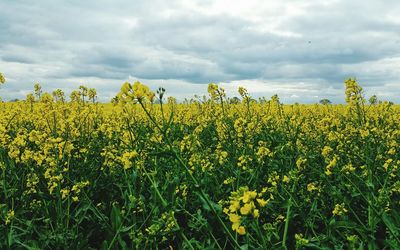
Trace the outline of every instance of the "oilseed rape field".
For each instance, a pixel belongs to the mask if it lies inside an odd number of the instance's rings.
[[[239,88],[240,100],[233,103],[218,84],[208,84],[208,98],[179,103],[172,97],[165,98],[165,89],[151,90],[140,82],[123,84],[120,92],[109,105],[95,102],[96,91],[83,86],[71,94],[71,100],[67,101],[62,90],[44,94],[38,84],[26,100],[15,103],[0,103],[0,249],[357,249],[400,249],[400,107],[390,102],[366,102],[362,89],[355,79],[346,79],[345,84],[345,104],[283,105],[277,96],[254,101],[245,88]]]

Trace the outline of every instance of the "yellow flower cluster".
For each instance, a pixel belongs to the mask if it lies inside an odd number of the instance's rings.
[[[123,103],[132,103],[149,101],[150,102],[154,102],[155,94],[151,92],[149,88],[138,81],[133,84],[133,86],[130,82],[125,82],[121,88],[121,90],[118,95],[119,100]]]
[[[4,76],[1,72],[0,74],[0,84],[4,84],[6,81]]]
[[[228,202],[229,206],[224,209],[224,213],[228,215],[229,219],[232,224],[232,230],[236,231],[238,234],[243,235],[246,233],[246,228],[242,223],[244,217],[251,216],[256,219],[260,216],[260,208],[264,207],[269,203],[270,199],[266,200],[262,198],[262,197],[266,191],[266,189],[259,193],[251,190],[247,187],[241,187],[238,191],[232,192]]]
[[[180,185],[180,186],[176,188],[175,193],[178,194],[184,198],[187,196],[188,192],[188,188],[186,184],[184,184]]]
[[[36,173],[29,173],[27,177],[26,186],[27,189],[25,190],[24,194],[26,195],[33,194],[37,193],[37,188],[36,190],[37,185],[39,182],[39,178]]]
[[[265,158],[269,156],[269,157],[273,156],[273,154],[269,148],[267,147],[267,143],[263,141],[259,141],[258,144],[259,145],[258,149],[256,153],[257,159],[259,162],[263,162],[265,159]]]
[[[220,100],[226,96],[225,92],[223,88],[218,87],[218,85],[213,83],[210,83],[208,86],[208,92],[213,100]]]
[[[307,191],[310,192],[315,192],[319,193],[321,190],[319,186],[318,188],[318,185],[314,182],[312,182],[308,184],[307,187]]]
[[[160,219],[158,220],[153,224],[147,228],[146,227],[145,231],[148,235],[152,236],[156,235],[160,233],[166,234],[172,232],[177,229],[177,225],[175,217],[175,213],[173,211],[171,212],[166,212],[162,214]]]
[[[309,240],[304,238],[304,235],[300,233],[301,234],[295,234],[295,236],[296,244],[297,248],[301,248],[309,243]]]
[[[11,209],[11,210],[8,211],[5,218],[5,225],[6,225],[10,224],[12,220],[15,216],[15,211]]]
[[[243,170],[247,170],[248,166],[251,161],[251,160],[250,156],[243,155],[238,158],[237,166]]]
[[[79,196],[83,188],[84,188],[90,185],[89,181],[81,181],[83,182],[79,182],[72,186],[72,188],[64,188],[60,190],[60,194],[62,199],[66,199],[67,197],[72,196],[72,201],[74,202],[78,202],[79,200]]]
[[[3,177],[0,185],[5,198],[0,205],[0,218],[8,224],[29,222],[35,224],[38,218],[48,218],[53,211],[66,211],[62,218],[57,218],[57,225],[48,220],[42,225],[35,225],[46,229],[58,226],[67,231],[82,226],[74,224],[87,219],[80,208],[91,207],[96,214],[90,218],[95,226],[86,226],[95,234],[101,234],[100,229],[109,228],[110,206],[119,207],[123,218],[120,223],[117,216],[112,216],[116,224],[123,224],[111,248],[118,248],[117,244],[129,239],[132,248],[154,247],[170,238],[173,243],[188,238],[187,244],[208,238],[208,222],[226,220],[229,225],[228,230],[247,237],[221,238],[229,235],[218,234],[217,242],[232,240],[231,244],[249,244],[249,248],[261,248],[256,242],[266,249],[277,247],[283,240],[281,233],[287,232],[287,246],[307,247],[308,241],[317,237],[323,243],[338,234],[322,235],[332,216],[341,216],[349,213],[348,219],[354,224],[368,221],[368,216],[384,214],[390,219],[399,208],[400,182],[399,168],[400,164],[400,106],[385,102],[367,105],[362,98],[362,89],[352,80],[347,82],[346,95],[349,105],[283,105],[277,96],[253,100],[245,88],[239,88],[240,98],[227,98],[223,89],[215,84],[209,85],[209,97],[199,97],[179,103],[171,96],[166,103],[162,97],[163,91],[159,90],[156,95],[140,82],[125,83],[113,101],[115,105],[84,102],[84,98],[95,98],[96,92],[84,87],[71,94],[69,103],[60,90],[51,94],[43,92],[39,84],[24,102],[0,103],[0,173]],[[360,232],[352,230],[353,224],[339,238],[357,234],[361,241],[374,234],[360,227]],[[356,221],[352,215],[356,203],[361,210],[373,203],[377,213],[360,212]],[[315,213],[319,216],[312,217],[314,224],[299,214]],[[214,204],[215,200],[220,200],[224,213]],[[286,229],[294,223],[296,219],[296,230]],[[386,235],[392,239],[395,235],[387,230]],[[209,202],[200,201],[198,194]],[[213,210],[205,216],[204,210]],[[223,216],[216,220],[210,216]]]
[[[123,153],[123,154],[120,159],[120,160],[122,164],[124,169],[127,170],[131,168],[132,166],[132,159],[133,159],[138,156],[138,153],[134,150],[135,151],[130,151]]]
[[[343,215],[343,214],[348,212],[348,211],[345,207],[344,203],[340,203],[342,204],[336,204],[332,212],[333,215],[339,216]]]
[[[357,169],[350,163],[348,164],[347,164],[344,166],[343,166],[341,171],[347,174],[349,174],[355,171]]]
[[[346,102],[352,105],[353,104],[359,103],[363,98],[361,94],[362,94],[362,89],[358,84],[355,78],[350,78],[345,81],[345,86],[346,88],[345,92],[346,96]]]

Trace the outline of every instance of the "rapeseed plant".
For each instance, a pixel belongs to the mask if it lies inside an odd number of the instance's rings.
[[[3,103],[0,107],[0,201],[0,248],[54,248],[151,249],[162,248],[217,249],[334,248],[400,248],[399,234],[400,184],[399,175],[400,107],[387,102],[366,104],[362,90],[355,79],[345,80],[345,93],[346,105],[283,105],[277,95],[255,102],[244,87],[238,90],[241,100],[233,102],[226,96],[225,90],[215,83],[208,86],[209,97],[197,98],[182,104],[172,97],[166,98],[166,89],[160,89],[155,93],[140,82],[125,83],[111,104],[96,103],[96,91],[83,86],[71,93],[69,102],[61,90],[46,94],[38,83],[24,101],[16,103]]]

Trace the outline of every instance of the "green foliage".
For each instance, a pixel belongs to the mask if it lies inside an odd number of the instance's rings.
[[[318,102],[323,105],[327,105],[333,103],[328,99],[322,99]]]
[[[71,102],[62,101],[65,94],[57,90],[51,95],[35,87],[35,93],[41,95],[36,103],[34,94],[29,94],[25,102],[3,104],[0,108],[0,229],[0,249],[262,249],[399,249],[400,203],[399,156],[400,132],[400,107],[386,102],[364,107],[361,88],[352,80],[346,83],[348,105],[282,105],[277,95],[254,102],[245,89],[239,89],[243,102],[232,102],[227,100],[223,89],[214,84],[209,86],[210,99],[205,98],[180,105],[171,96],[165,101],[165,90],[161,88],[155,93],[141,83],[125,83],[112,106],[95,103],[95,91],[80,87],[71,97]],[[88,97],[93,103],[88,103],[82,96]]]
[[[372,95],[368,100],[368,102],[372,105],[374,105],[378,103],[378,99],[376,95]]]

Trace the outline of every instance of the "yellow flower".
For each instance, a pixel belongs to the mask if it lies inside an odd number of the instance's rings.
[[[233,183],[236,179],[235,177],[227,177],[229,178],[225,179],[223,183],[226,185]]]
[[[337,157],[335,156],[329,163],[326,167],[326,169],[325,174],[329,176],[330,174],[331,176],[332,172],[331,170],[337,165]]]
[[[390,159],[386,160],[383,166],[383,167],[385,170],[386,171],[387,171],[390,165],[393,161],[393,159]]]
[[[285,175],[286,176],[284,176],[282,181],[285,183],[288,183],[289,181],[289,177]]]
[[[5,225],[6,225],[10,224],[12,219],[15,217],[15,213],[14,210],[9,210],[6,215],[5,221]]]
[[[348,164],[341,168],[343,169],[340,171],[347,173],[345,174],[350,174],[350,173],[355,171],[356,170],[355,166],[354,168],[350,162],[349,164]]]
[[[311,184],[310,182],[307,186],[307,191],[312,192],[316,190],[318,191],[319,189],[315,184],[313,181]]]
[[[307,161],[307,159],[300,158],[296,160],[296,166],[299,170],[303,169],[305,164]]]
[[[396,154],[396,149],[394,148],[390,148],[390,150],[388,152],[389,155],[393,155]]]
[[[249,203],[245,203],[243,207],[241,207],[240,212],[242,215],[246,215],[250,213],[253,208],[253,205]]]
[[[223,211],[225,214],[229,214],[230,210],[228,208],[224,208]]]
[[[126,170],[130,169],[132,166],[132,162],[131,164],[132,159],[138,156],[138,153],[134,150],[135,151],[126,152],[122,155],[121,160],[123,167]]]
[[[327,146],[325,146],[322,151],[321,153],[323,157],[327,158],[333,151],[333,149],[331,147]]]
[[[257,201],[260,206],[261,207],[265,207],[268,203],[269,202],[263,199],[257,199]]]
[[[241,226],[235,231],[239,234],[242,235],[246,234],[246,231],[244,227],[242,226]]]
[[[296,244],[296,246],[301,247],[299,246],[303,246],[309,243],[309,240],[304,238],[302,237],[304,237],[303,234],[299,233],[301,234],[295,234]]]
[[[240,216],[236,214],[229,214],[229,219],[232,223],[236,224],[234,223],[240,223],[241,219],[241,216]]]
[[[285,218],[284,216],[280,214],[281,215],[279,215],[274,219],[278,222],[282,222]]]
[[[236,231],[240,226],[240,222],[234,222],[232,225],[232,230]]]
[[[253,214],[254,218],[258,218],[259,216],[259,210],[258,209],[254,209],[253,212]]]
[[[1,72],[0,75],[0,84],[4,84],[6,80],[5,79],[5,78]]]
[[[244,203],[248,203],[249,202],[255,198],[257,197],[257,192],[253,191],[248,191],[246,192],[245,192],[242,198],[242,200]]]
[[[229,210],[232,212],[236,212],[240,207],[240,201],[236,200],[232,201],[231,202],[231,206],[230,204]]]
[[[70,192],[71,191],[67,188],[63,188],[65,189],[61,189],[60,191],[62,199],[65,199],[68,195]]]
[[[344,203],[340,204],[336,204],[334,210],[332,212],[333,215],[341,216],[343,214],[348,212],[348,210],[344,207]]]

